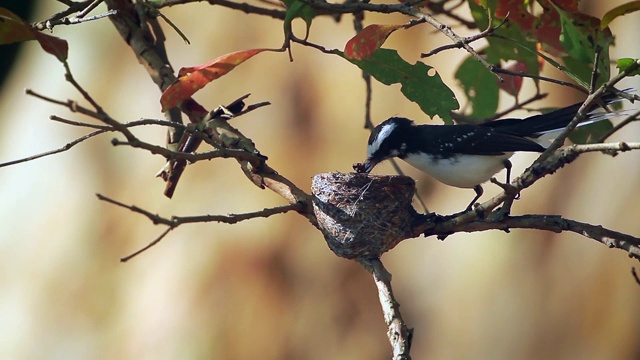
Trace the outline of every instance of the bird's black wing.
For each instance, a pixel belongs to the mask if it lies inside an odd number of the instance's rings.
[[[416,134],[411,138],[420,142],[412,144],[411,149],[418,149],[428,153],[439,154],[444,158],[460,154],[483,155],[501,155],[508,152],[522,151],[535,152],[542,152],[546,149],[536,142],[513,133],[494,128],[474,125],[421,125],[416,127]]]

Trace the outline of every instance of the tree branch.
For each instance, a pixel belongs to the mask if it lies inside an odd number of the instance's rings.
[[[409,328],[404,321],[400,313],[400,305],[396,300],[393,294],[391,283],[391,275],[386,269],[379,258],[368,259],[366,258],[358,258],[357,261],[369,272],[373,275],[374,281],[378,290],[379,299],[383,313],[385,322],[388,328],[387,335],[393,349],[393,360],[411,360],[410,351],[413,333],[413,329]]]
[[[265,8],[245,3],[240,3],[227,0],[160,0],[162,1],[157,1],[152,4],[157,9],[190,3],[207,1],[210,5],[217,5],[231,9],[238,10],[248,14],[252,14],[268,16],[277,19],[284,20],[287,12],[283,10]]]
[[[611,248],[617,248],[627,251],[630,257],[640,260],[640,238],[605,228],[599,225],[594,225],[564,218],[557,215],[525,215],[516,217],[509,216],[497,219],[476,219],[472,221],[462,223],[452,219],[439,223],[437,219],[429,224],[422,224],[416,227],[416,231],[426,236],[435,235],[442,239],[451,234],[458,232],[473,232],[491,230],[499,230],[508,231],[515,228],[544,230],[559,233],[565,231],[573,232],[599,242]],[[420,231],[423,226],[429,227],[425,231]]]
[[[141,249],[121,259],[122,262],[125,262],[149,249],[157,244],[172,230],[184,224],[194,223],[217,222],[221,223],[232,224],[251,219],[258,218],[266,218],[274,215],[281,214],[291,211],[301,212],[306,210],[306,205],[301,203],[294,203],[272,208],[266,208],[262,210],[253,212],[237,214],[221,215],[178,216],[174,216],[167,218],[150,212],[134,205],[128,205],[100,194],[96,194],[99,200],[124,208],[147,217],[152,223],[156,225],[160,224],[168,227],[162,234]]]
[[[558,136],[554,140],[548,148],[540,156],[535,163],[542,162],[547,158],[555,151],[563,145],[568,136],[579,123],[585,119],[587,111],[591,108],[593,104],[609,90],[613,88],[618,82],[640,68],[640,59],[626,69],[615,76],[601,86],[594,92],[590,94],[579,109],[574,118]],[[625,92],[619,92],[621,96]]]

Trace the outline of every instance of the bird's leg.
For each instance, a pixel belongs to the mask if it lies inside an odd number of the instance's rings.
[[[510,214],[511,207],[514,199],[519,199],[520,193],[516,191],[515,187],[510,184],[510,179],[512,163],[508,159],[504,159],[503,163],[507,171],[506,178],[506,183],[501,183],[494,178],[489,179],[491,182],[501,187],[508,196],[503,203],[502,207],[495,212],[494,217],[498,219],[501,219]]]
[[[506,170],[506,184],[510,184],[512,164],[508,159],[506,159],[502,161],[504,165]]]
[[[512,163],[507,159],[506,159],[502,161],[504,165],[506,170],[506,185],[510,185],[511,181],[511,175]],[[516,199],[516,200],[520,198],[520,194],[519,193],[513,198]]]
[[[479,184],[473,187],[474,192],[475,190],[476,195],[467,207],[465,211],[470,211],[473,207],[473,206],[480,197],[482,196],[483,192],[484,192],[482,187]]]

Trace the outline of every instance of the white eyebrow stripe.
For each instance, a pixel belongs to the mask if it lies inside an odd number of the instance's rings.
[[[371,157],[373,153],[375,153],[380,147],[382,143],[397,126],[397,124],[392,122],[383,126],[380,130],[375,139],[368,147],[368,157]]]

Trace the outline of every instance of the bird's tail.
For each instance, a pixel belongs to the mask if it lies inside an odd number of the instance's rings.
[[[493,122],[492,126],[497,126],[504,130],[513,132],[519,135],[528,137],[537,138],[549,133],[560,131],[566,127],[573,119],[582,105],[582,103],[577,103],[545,114],[535,115],[521,120],[517,119],[504,119]],[[578,126],[582,126],[600,121],[627,115],[629,114],[629,110],[620,110],[610,111],[603,106],[616,103],[625,100],[616,94],[610,93],[602,97],[600,102],[592,105],[587,112],[584,120],[580,122]],[[622,91],[626,93],[631,93],[633,89],[627,89]],[[494,124],[499,122],[504,122],[501,124]]]

